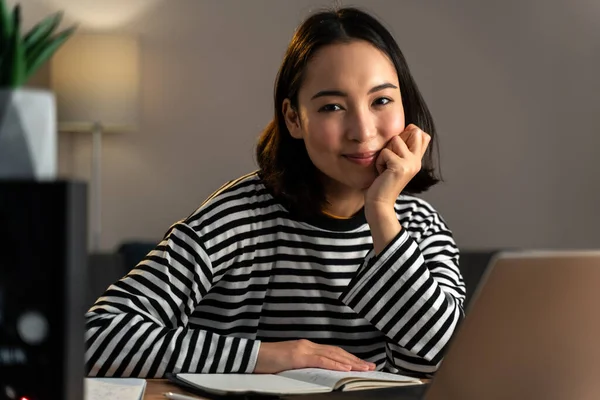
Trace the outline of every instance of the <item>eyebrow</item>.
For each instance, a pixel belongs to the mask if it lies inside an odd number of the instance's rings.
[[[331,96],[346,97],[349,95],[343,91],[337,90],[324,90],[318,92],[310,98],[313,100],[320,97]],[[383,83],[385,84],[378,85],[372,88],[368,91],[368,95],[388,88],[394,89],[398,89],[398,87],[391,83]]]

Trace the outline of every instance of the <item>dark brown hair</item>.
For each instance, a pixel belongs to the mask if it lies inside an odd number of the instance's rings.
[[[304,142],[293,138],[287,128],[282,110],[282,104],[287,97],[293,107],[297,109],[298,93],[303,81],[305,68],[313,55],[323,46],[339,43],[346,43],[358,40],[367,41],[387,55],[393,63],[398,75],[405,115],[405,125],[413,123],[431,136],[430,145],[423,159],[421,171],[407,184],[403,192],[414,194],[424,192],[440,180],[435,174],[432,154],[436,151],[436,133],[432,116],[411,75],[403,54],[389,31],[376,19],[367,13],[355,8],[341,8],[319,12],[307,18],[296,31],[287,49],[276,79],[274,94],[274,118],[268,125],[260,136],[256,149],[256,154],[261,176],[267,187],[289,208],[302,215],[310,216],[321,212],[326,201],[323,187],[319,178],[317,169],[309,158]]]

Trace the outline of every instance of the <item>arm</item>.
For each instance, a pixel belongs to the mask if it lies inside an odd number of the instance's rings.
[[[414,225],[415,237],[420,236],[419,242],[409,235],[406,228],[401,226],[394,208],[398,197],[408,183],[422,168],[422,159],[428,147],[431,137],[412,123],[401,133],[391,138],[387,146],[380,153],[376,162],[378,176],[365,194],[365,214],[371,229],[374,250],[366,259],[347,289],[339,299],[370,322],[387,337],[388,360],[392,368],[421,373],[430,373],[436,370],[443,355],[443,351],[450,339],[463,313],[462,306],[465,294],[464,285],[458,269],[458,253],[450,232],[436,212],[427,207],[422,207],[405,223]]]
[[[444,350],[463,314],[463,303],[465,295],[465,287],[458,268],[458,251],[449,230],[437,214],[431,213],[418,225],[424,230],[418,241],[409,235],[407,229],[401,228],[377,255],[375,251],[370,253],[345,292],[339,298],[364,318],[368,320],[388,338],[388,360],[391,368],[423,374],[435,372],[442,358]],[[376,236],[383,233],[373,233],[374,241]],[[386,224],[371,224],[381,227]]]
[[[91,376],[122,376],[161,377],[167,372],[253,372],[256,363],[260,342],[242,338],[223,336],[204,330],[187,328],[188,319],[200,300],[212,286],[212,275],[211,264],[203,245],[195,231],[183,222],[174,225],[166,237],[150,255],[125,277],[110,287],[86,314],[86,373]]]

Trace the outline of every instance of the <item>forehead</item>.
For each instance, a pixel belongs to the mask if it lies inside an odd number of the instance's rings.
[[[352,41],[354,42],[328,45],[321,48],[315,53],[307,65],[303,84],[303,88],[309,90],[321,90],[326,87],[346,90],[368,88],[367,90],[376,85],[386,82],[398,85],[398,77],[393,63],[386,54],[369,43],[364,41]]]

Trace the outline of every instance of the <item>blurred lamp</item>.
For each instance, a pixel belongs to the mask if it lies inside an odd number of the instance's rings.
[[[59,132],[92,133],[91,190],[92,194],[91,243],[93,251],[99,250],[101,234],[101,142],[103,133],[112,132],[125,132],[135,130],[138,124],[139,66],[139,47],[136,38],[114,35],[82,34],[71,37],[51,60],[51,86],[56,95]]]

